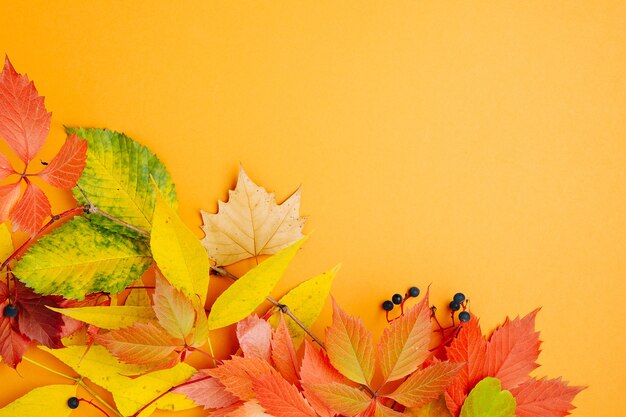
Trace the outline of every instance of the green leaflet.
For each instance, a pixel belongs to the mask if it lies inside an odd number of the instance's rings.
[[[469,394],[462,407],[460,417],[515,417],[516,402],[513,396],[509,391],[501,389],[501,384],[499,380],[491,377],[487,377],[480,381],[472,390]]]
[[[31,416],[64,417],[69,416],[72,411],[67,404],[68,399],[76,395],[77,385],[50,385],[36,388],[1,409],[0,410],[0,417]]]
[[[121,235],[110,233],[94,225],[83,217],[76,217],[42,238],[27,252],[14,269],[14,273],[20,280],[40,294],[45,295],[60,295],[72,299],[82,299],[88,294],[96,292],[118,293],[139,277],[151,263],[149,248],[141,241],[134,241]]]
[[[163,163],[147,148],[121,133],[103,129],[66,128],[68,134],[74,133],[88,142],[86,166],[78,182],[78,187],[73,188],[73,194],[82,205],[87,203],[79,187],[83,190],[91,202],[100,210],[117,218],[146,231],[150,231],[155,201],[155,191],[149,176],[153,177],[165,200],[172,206],[176,206],[176,197],[173,182]],[[93,221],[117,232],[132,234],[131,230],[98,215],[90,215]]]

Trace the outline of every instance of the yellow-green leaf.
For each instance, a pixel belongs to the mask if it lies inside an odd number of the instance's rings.
[[[204,302],[208,290],[209,274],[209,262],[206,252],[198,239],[190,229],[185,225],[176,212],[163,197],[155,186],[156,198],[150,242],[153,257],[164,276],[174,287],[180,290],[191,299],[197,294],[200,298],[200,302]]]
[[[114,330],[130,326],[136,322],[147,322],[156,319],[153,309],[150,307],[124,306],[93,306],[74,308],[57,308],[48,306],[48,308],[72,318],[95,326],[104,329]]]
[[[487,377],[480,381],[472,390],[465,401],[461,410],[460,417],[515,417],[516,402],[514,397],[509,391],[501,389],[501,383],[497,378]]]
[[[209,329],[217,329],[239,321],[246,317],[256,309],[269,295],[283,275],[287,267],[295,256],[298,250],[308,237],[305,237],[262,262],[233,283],[226,291],[220,295],[213,305],[208,319]]]
[[[2,223],[0,226],[0,263],[4,262],[13,252],[14,249],[12,241],[11,234],[8,228],[6,223]]]
[[[278,301],[282,304],[287,305],[297,318],[309,329],[320,315],[330,291],[334,279],[341,265],[337,265],[330,270],[306,281],[291,290]],[[291,319],[286,317],[286,323],[293,340],[297,350],[304,339],[304,330]],[[276,327],[280,321],[280,310],[272,315],[270,321],[273,327]]]
[[[49,385],[34,389],[1,409],[0,410],[0,417],[15,417],[19,416],[28,417],[44,416],[49,417],[65,417],[69,416],[72,410],[67,406],[67,400],[76,395],[76,385]]]

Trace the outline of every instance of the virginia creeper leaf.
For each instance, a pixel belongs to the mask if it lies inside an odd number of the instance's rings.
[[[150,231],[155,201],[155,191],[150,178],[152,177],[168,203],[172,205],[176,205],[176,196],[170,176],[162,162],[147,148],[121,133],[103,129],[66,128],[68,135],[74,134],[88,143],[86,166],[77,184],[85,193],[93,204],[106,213],[146,231]],[[119,232],[130,234],[130,229],[116,224],[100,215],[95,214],[90,216],[93,221]],[[79,188],[75,187],[73,191],[75,197],[82,205],[87,203]]]
[[[372,403],[374,406],[374,412],[373,417],[403,417],[404,414],[396,411],[382,404],[380,400],[373,400]]]
[[[284,378],[290,383],[299,388],[300,386],[299,380],[298,361],[295,349],[283,315],[279,324],[273,332],[271,342],[271,357],[275,367]]]
[[[414,372],[430,355],[429,347],[431,339],[431,314],[428,292],[423,299],[416,305],[410,309],[402,316],[392,322],[383,332],[378,349],[378,355],[383,375],[386,382],[400,379]]]
[[[1,152],[0,153],[0,181],[4,180],[6,178],[10,175],[16,173],[10,162],[6,156]]]
[[[237,323],[237,339],[245,357],[255,357],[270,362],[271,358],[271,347],[272,331],[271,327],[267,321],[261,319],[256,315],[252,315],[247,317],[243,320]]]
[[[499,380],[491,377],[487,377],[478,383],[470,393],[467,398],[462,407],[460,417],[515,417],[516,402],[512,394],[508,391],[501,389],[501,384]]]
[[[241,320],[251,314],[256,307],[260,305],[271,292],[283,275],[287,267],[296,254],[298,250],[307,238],[307,236],[265,260],[249,271],[236,281],[225,291],[219,296],[213,305],[209,317],[209,329],[221,328]]]
[[[341,266],[337,265],[330,270],[306,281],[291,290],[279,300],[279,303],[287,305],[294,315],[303,323],[305,327],[310,328],[320,315],[328,297],[334,279]],[[295,348],[298,349],[305,337],[305,333],[303,329],[290,318],[286,318],[286,323],[293,340]],[[277,326],[280,320],[281,312],[277,311],[271,317],[270,322],[273,326]]]
[[[26,75],[21,75],[15,71],[8,58],[5,56],[5,64],[0,76],[0,135],[20,158],[25,163],[29,163],[42,147],[48,134],[52,114],[47,112],[44,103],[44,97],[39,95],[34,85]]]
[[[181,394],[194,401],[198,405],[202,405],[205,409],[214,408],[222,408],[230,406],[238,401],[237,397],[228,392],[225,388],[217,379],[210,377],[205,370],[200,370],[189,379],[190,384],[184,385],[173,390],[173,392]]]
[[[275,372],[268,362],[255,357],[245,358],[234,356],[229,360],[225,361],[217,367],[207,370],[207,373],[220,381],[225,386],[226,390],[244,401],[252,400],[255,396],[253,389],[252,379],[268,373]]]
[[[559,378],[550,380],[545,378],[539,380],[532,378],[512,389],[511,392],[515,398],[517,404],[516,411],[516,417],[562,417],[568,415],[570,411],[576,408],[571,404],[574,397],[585,387],[570,386]]]
[[[156,319],[153,309],[150,307],[124,306],[86,306],[88,307],[63,308],[47,307],[53,311],[62,314],[71,318],[97,327],[103,329],[115,330],[130,326],[136,322],[144,323]]]
[[[53,186],[64,189],[70,189],[75,186],[86,164],[87,148],[87,142],[73,134],[68,137],[58,153],[38,175],[41,178]]]
[[[15,281],[16,299],[16,305],[19,312],[18,317],[18,325],[20,333],[37,342],[51,348],[59,348],[63,347],[61,340],[64,323],[62,315],[49,310],[49,306],[57,306],[62,301],[62,297],[42,296],[36,294],[30,289],[26,287],[20,281]]]
[[[14,368],[21,362],[21,359],[29,344],[29,339],[18,331],[16,318],[7,318],[4,314],[0,314],[0,356],[7,365]],[[0,293],[4,294],[0,303],[0,311],[3,311],[8,304],[7,296],[9,291],[4,282],[0,282]]]
[[[320,399],[330,410],[337,414],[353,416],[366,410],[370,405],[372,398],[365,393],[360,389],[336,382],[318,383],[317,384],[307,385],[308,390],[314,394],[316,398]]]
[[[160,325],[172,336],[179,339],[185,339],[192,329],[194,324],[196,313],[190,300],[177,290],[157,273],[155,283],[154,300],[154,309]]]
[[[305,219],[299,216],[300,196],[299,189],[281,205],[277,205],[274,194],[255,184],[240,166],[239,176],[235,190],[229,191],[229,198],[227,203],[219,202],[218,214],[211,214],[201,211],[203,222],[202,228],[205,233],[202,243],[206,249],[211,259],[219,265],[229,265],[240,260],[262,255],[272,255],[289,246],[303,237],[302,230]]]
[[[317,417],[317,415],[311,406],[310,406],[296,387],[290,384],[276,372],[272,372],[260,376],[253,379],[253,388],[257,400],[267,413],[276,417]]]
[[[0,186],[0,222],[4,222],[9,219],[11,212],[16,204],[19,198],[20,194],[20,183],[19,181],[15,183]]]
[[[421,407],[411,408],[406,408],[404,412],[406,415],[414,417],[454,417],[447,408],[444,396],[440,396],[438,399],[434,400],[427,404]]]
[[[352,317],[340,308],[333,299],[333,318],[332,325],[326,329],[326,343],[328,356],[332,365],[347,378],[357,383],[369,385],[373,377],[375,366],[375,353],[372,335],[365,327],[361,319]]]
[[[3,407],[0,411],[0,417],[31,416],[62,417],[68,417],[72,411],[67,404],[68,399],[76,395],[77,385],[50,385],[36,388],[35,388],[23,396]]]
[[[151,261],[147,248],[139,241],[134,241],[122,236],[107,232],[81,217],[76,217],[40,239],[22,258],[14,269],[14,273],[28,286],[32,288],[38,293],[44,295],[56,294],[68,298],[83,299],[86,294],[97,292],[117,293],[139,277],[149,265]]]
[[[31,235],[35,235],[40,228],[44,221],[51,213],[51,207],[48,199],[41,189],[31,182],[28,182],[24,194],[12,210],[10,218],[14,226],[19,229],[25,231]]]

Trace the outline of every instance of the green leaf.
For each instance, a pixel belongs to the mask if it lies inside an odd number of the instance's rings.
[[[68,399],[76,395],[76,385],[49,385],[34,389],[1,409],[0,410],[0,417],[33,416],[60,417],[68,417],[72,411],[67,404]]]
[[[93,325],[102,329],[114,330],[130,326],[136,322],[140,322],[144,323],[151,320],[157,320],[154,311],[151,307],[125,306],[92,306],[72,308],[57,308],[48,306],[49,309],[80,321]]]
[[[208,291],[209,273],[209,261],[205,250],[199,240],[194,234],[184,223],[166,199],[155,188],[156,202],[153,219],[153,227],[150,239],[150,244],[153,256],[159,268],[170,284],[181,291],[188,297],[193,299],[196,293],[200,298],[200,302],[204,303]]]
[[[301,246],[308,237],[305,237],[262,262],[254,268],[249,271],[235,282],[217,298],[211,309],[208,320],[210,330],[221,328],[241,320],[253,312],[269,295],[283,275],[287,267],[294,257]]]
[[[461,410],[460,417],[515,417],[516,402],[513,396],[509,391],[501,389],[501,384],[499,380],[491,377],[487,377],[480,381],[472,390],[465,401]]]
[[[149,149],[123,134],[104,129],[66,128],[68,134],[75,134],[88,142],[86,166],[73,192],[76,199],[82,204],[87,203],[80,189],[84,191],[88,198],[99,210],[146,231],[150,232],[155,200],[155,193],[150,177],[152,177],[163,194],[166,201],[172,205],[176,205],[176,197],[173,183],[164,165]],[[89,215],[98,224],[126,234],[132,233],[129,229],[119,225],[99,215]]]
[[[71,299],[83,299],[86,294],[97,292],[118,293],[139,277],[151,263],[148,249],[142,242],[111,233],[94,225],[83,217],[76,217],[42,238],[27,252],[14,269],[15,275],[28,286],[34,289],[38,294],[47,295],[56,294]]]
[[[330,270],[306,281],[291,290],[278,301],[282,304],[287,305],[297,318],[308,328],[317,320],[326,302],[334,279],[341,266],[337,265]],[[285,318],[287,326],[294,342],[296,350],[304,339],[305,331],[290,318]],[[272,326],[276,327],[280,321],[280,311],[276,311],[270,319]]]

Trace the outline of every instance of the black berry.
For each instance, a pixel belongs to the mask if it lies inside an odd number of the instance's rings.
[[[453,300],[453,301],[450,302],[449,306],[452,311],[458,311],[460,308],[461,307],[459,303]]]
[[[77,397],[71,397],[67,400],[67,404],[70,409],[74,409],[78,408],[79,404],[79,401]]]
[[[466,299],[464,294],[462,293],[456,293],[453,298],[454,301],[460,304],[464,302],[465,300]]]
[[[4,307],[3,313],[5,317],[12,318],[16,317],[18,314],[18,308],[15,306],[10,304]]]
[[[471,317],[469,312],[465,311],[459,313],[458,317],[461,322],[469,322]]]
[[[403,299],[402,295],[396,293],[392,296],[392,300],[394,304],[398,305],[402,303]]]
[[[388,300],[387,300],[383,302],[382,307],[385,311],[389,311],[393,310],[394,306],[393,302]]]
[[[420,289],[414,286],[409,289],[408,293],[410,297],[418,297],[420,293]]]

